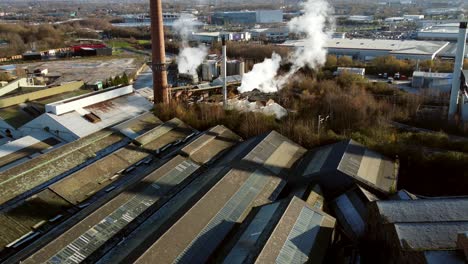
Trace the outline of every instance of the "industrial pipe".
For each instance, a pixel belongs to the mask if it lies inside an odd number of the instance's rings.
[[[460,22],[458,38],[456,54],[452,85],[450,99],[449,113],[448,115],[449,119],[453,119],[457,111],[459,103],[459,94],[461,82],[461,75],[462,71],[465,52],[466,39],[467,29],[467,22]]]

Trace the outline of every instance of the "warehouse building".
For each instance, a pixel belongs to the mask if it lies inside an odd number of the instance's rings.
[[[395,263],[441,263],[436,260],[444,260],[445,263],[464,263],[464,254],[462,248],[457,247],[458,237],[460,233],[466,232],[468,225],[468,198],[441,198],[439,199],[428,199],[406,200],[394,201],[390,200],[384,201],[377,201],[371,204],[369,208],[369,213],[368,230],[373,239],[381,244],[380,248],[384,249],[385,254],[381,257],[387,260],[390,255]]]
[[[227,234],[235,225],[243,220],[254,206],[259,206],[274,201],[284,187],[287,179],[291,177],[291,169],[299,158],[305,153],[304,149],[276,132],[272,132],[267,134],[250,139],[238,145],[214,163],[208,171],[200,176],[171,200],[167,205],[162,208],[122,243],[113,249],[101,259],[99,263],[112,263],[124,261],[150,262],[155,253],[162,262],[178,259],[183,262],[187,260],[198,262],[208,259]],[[173,218],[183,207],[188,211],[178,220]],[[139,253],[144,245],[153,244],[143,253]],[[170,251],[163,251],[168,245],[172,245]],[[191,231],[179,232],[183,229]]]
[[[332,235],[335,225],[335,219],[322,211],[314,207],[297,197],[292,198],[260,207],[251,221],[243,227],[230,250],[222,261],[224,263],[300,263],[312,262],[322,263],[325,258],[326,252],[331,242]]]
[[[78,257],[80,260],[95,254],[98,249],[104,246],[109,247],[112,243],[111,239],[126,230],[132,229],[132,225],[142,221],[143,217],[156,211],[158,207],[171,197],[174,190],[179,189],[195,177],[202,166],[210,162],[222,152],[228,149],[241,139],[223,126],[218,126],[203,134],[184,148],[181,152],[188,157],[178,155],[166,162],[162,166],[143,178],[136,186],[131,188],[126,192],[119,195],[81,221],[25,261],[31,263],[50,261],[55,262],[72,261]]]
[[[312,150],[307,153],[296,168],[297,174],[302,176],[306,181],[319,183],[323,190],[326,197],[335,197],[351,188],[357,183],[367,187],[376,192],[388,195],[396,190],[398,167],[396,163],[389,159],[377,153],[366,148],[360,144],[352,140],[347,140],[331,145]]]
[[[371,202],[378,200],[376,196],[357,185],[355,187],[333,200],[330,205],[336,216],[337,220],[343,228],[343,232],[350,238],[356,240],[361,239],[365,235],[368,218],[368,207]]]
[[[24,134],[28,134],[37,131],[45,131],[49,132],[55,136],[69,142],[89,135],[103,129],[117,124],[135,117],[149,111],[153,108],[153,104],[138,94],[134,92],[132,86],[112,88],[75,97],[46,105],[45,108],[46,112],[18,129]]]
[[[46,163],[37,166],[31,175],[17,175],[17,182],[22,182],[32,175],[36,176],[26,184],[19,185],[15,190],[4,191],[3,199],[21,194],[20,191],[29,191],[51,179],[59,179],[37,194],[22,201],[12,209],[1,214],[4,231],[0,240],[6,244],[0,244],[8,250],[13,250],[19,247],[24,243],[48,231],[62,221],[72,216],[92,203],[92,199],[99,198],[114,190],[126,177],[135,181],[144,176],[145,167],[153,162],[158,162],[157,157],[184,141],[190,139],[196,133],[179,120],[173,119],[145,133],[147,127],[136,120],[128,126],[135,128],[135,133],[143,133],[137,140],[144,138],[146,143],[142,147],[131,143],[121,135],[112,133],[99,134],[86,140],[80,140],[67,145],[61,148],[40,160]],[[36,199],[47,199],[52,200],[40,203],[43,213],[31,214],[26,213],[28,208],[41,201]],[[24,167],[8,171],[8,173],[19,173],[24,172]],[[91,152],[89,158],[83,157],[83,153]],[[8,184],[15,184],[6,182],[1,188],[8,188]],[[139,121],[149,120],[146,116]],[[86,142],[90,145],[81,149]],[[41,172],[46,174],[39,178]],[[61,158],[56,156],[62,154]]]
[[[372,39],[329,39],[326,45],[329,54],[339,56],[347,56],[357,60],[368,61],[380,56],[393,56],[399,59],[424,60],[432,60],[436,58],[444,48],[446,48],[449,43],[440,41],[427,41],[405,40],[394,40]],[[292,47],[304,47],[304,41],[288,41],[281,45]]]
[[[413,88],[424,89],[433,89],[440,92],[450,92],[452,86],[453,74],[451,73],[444,73],[426,72],[416,71],[413,73],[412,86]]]
[[[215,12],[212,16],[212,23],[220,25],[229,24],[260,24],[279,23],[283,22],[283,10],[258,10],[256,11],[239,11],[219,12]]]
[[[459,32],[459,23],[448,23],[446,24],[436,24],[422,29],[417,32],[417,39],[423,40],[427,40],[450,41],[457,41]]]

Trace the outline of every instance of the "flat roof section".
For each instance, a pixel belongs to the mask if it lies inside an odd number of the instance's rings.
[[[335,219],[322,211],[317,210],[311,207],[305,202],[294,196],[278,224],[263,248],[255,262],[256,263],[304,263],[308,262],[317,263],[322,263],[327,249],[331,241],[333,230],[335,226]]]
[[[135,263],[153,263],[155,258],[164,263],[172,262],[185,263],[201,263],[207,260],[231,229],[235,223],[241,221],[252,208],[269,202],[275,199],[275,191],[283,180],[265,170],[260,169],[252,171],[232,169],[202,198],[158,240],[138,259]]]
[[[24,263],[63,262],[77,262],[76,260],[82,261],[119,232],[126,228],[133,220],[137,218],[155,204],[180,184],[189,178],[200,166],[191,161],[179,156],[177,156],[144,178],[135,186],[123,192],[70,229],[57,238],[39,251],[24,261]]]

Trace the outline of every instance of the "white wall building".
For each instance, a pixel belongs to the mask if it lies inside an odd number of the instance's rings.
[[[398,40],[368,39],[330,39],[327,43],[326,47],[329,53],[338,56],[348,56],[353,58],[353,59],[365,61],[371,60],[377,57],[390,55],[396,57],[397,59],[428,60],[433,60],[450,42],[432,41]],[[281,45],[292,47],[304,47],[304,41],[288,41]]]

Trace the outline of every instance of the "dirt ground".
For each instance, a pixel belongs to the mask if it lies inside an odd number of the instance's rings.
[[[66,82],[83,80],[86,83],[93,83],[99,81],[104,81],[110,77],[114,77],[118,75],[122,75],[125,71],[128,76],[133,73],[141,66],[137,59],[131,58],[99,59],[94,58],[92,59],[82,59],[64,60],[50,61],[28,64],[22,64],[17,67],[27,67],[31,69],[42,68],[48,69],[49,75],[61,76],[51,84],[58,84]]]

